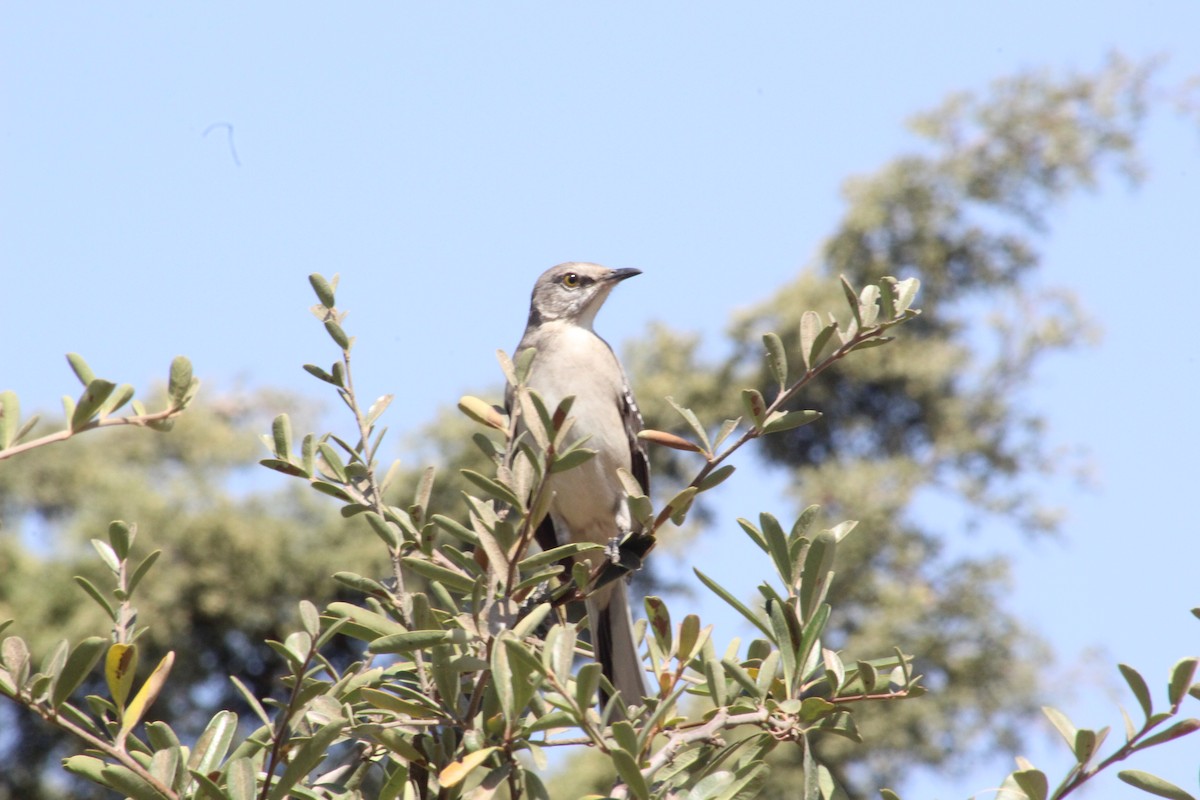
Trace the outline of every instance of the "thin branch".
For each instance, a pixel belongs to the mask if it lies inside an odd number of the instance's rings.
[[[183,413],[184,408],[173,406],[162,411],[151,414],[132,415],[121,417],[109,417],[93,420],[75,429],[65,429],[0,451],[0,461],[32,449],[67,440],[78,434],[101,428],[126,425],[145,427],[171,419]]]
[[[80,739],[92,747],[117,761],[170,800],[174,800],[180,796],[162,782],[128,753],[124,748],[120,748],[75,723],[60,716],[53,710],[39,703],[23,702],[19,696],[12,699],[31,710],[48,723]]]

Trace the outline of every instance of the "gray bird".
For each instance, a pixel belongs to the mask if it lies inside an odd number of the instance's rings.
[[[548,479],[555,496],[548,515],[537,531],[537,541],[543,549],[573,542],[592,542],[606,545],[640,527],[631,520],[617,471],[620,467],[632,473],[648,496],[649,469],[646,451],[637,435],[644,425],[621,365],[609,345],[592,329],[596,314],[617,283],[641,273],[636,269],[612,269],[589,263],[564,263],[545,271],[535,283],[527,326],[516,352],[532,347],[537,350],[527,378],[527,386],[541,395],[551,411],[567,396],[575,397],[569,416],[574,419],[567,443],[587,438],[583,446],[596,451],[596,456],[577,467],[554,474]],[[632,621],[625,580],[614,580],[591,593],[586,602],[596,659],[627,705],[641,705],[645,692],[642,667],[633,638]],[[604,556],[593,553],[579,559],[594,567]],[[509,386],[508,404],[511,409],[515,402]]]

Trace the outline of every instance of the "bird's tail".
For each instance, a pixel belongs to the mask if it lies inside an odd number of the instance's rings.
[[[645,695],[645,686],[641,661],[633,637],[632,619],[625,582],[617,579],[588,598],[587,604],[596,660],[600,663],[604,674],[620,694],[626,705],[642,705]],[[606,704],[609,698],[604,696]]]

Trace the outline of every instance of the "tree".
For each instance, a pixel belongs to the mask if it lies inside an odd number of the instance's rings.
[[[998,514],[1033,532],[1053,524],[1021,480],[1051,466],[1036,435],[1037,418],[1021,413],[1013,399],[1041,354],[1077,344],[1087,329],[1068,299],[1034,297],[1025,281],[1037,263],[1032,235],[1056,201],[1093,182],[1106,160],[1134,175],[1133,143],[1146,92],[1147,71],[1116,61],[1098,76],[1061,81],[1029,76],[998,84],[992,101],[962,96],[918,123],[932,143],[929,154],[907,157],[848,187],[850,211],[814,269],[733,325],[734,354],[714,365],[698,359],[695,339],[661,330],[628,359],[652,427],[700,441],[726,416],[766,429],[756,415],[797,379],[804,380],[803,406],[824,411],[829,424],[794,415],[768,438],[770,461],[796,473],[804,502],[820,500],[827,524],[850,515],[860,520],[860,534],[832,524],[824,539],[814,532],[812,511],[791,531],[764,518],[746,526],[779,572],[774,605],[747,613],[765,625],[763,642],[725,662],[690,619],[672,633],[666,606],[652,601],[650,635],[662,663],[685,642],[683,660],[712,699],[752,705],[771,650],[802,630],[815,630],[783,690],[808,708],[784,708],[803,722],[785,730],[813,746],[790,750],[808,782],[837,782],[859,793],[918,764],[945,764],[976,746],[1007,747],[1031,706],[1038,654],[1016,621],[994,614],[1002,562],[949,561],[941,555],[940,532],[912,514],[916,492],[931,484],[978,513]],[[362,768],[387,749],[414,767],[387,776],[404,782],[437,764],[444,786],[500,779],[535,794],[539,781],[506,762],[514,732],[445,725],[444,709],[399,690],[409,678],[426,691],[418,662],[427,659],[442,700],[478,696],[495,717],[515,726],[535,682],[552,678],[576,687],[560,712],[586,729],[636,796],[640,755],[659,754],[614,728],[615,745],[586,720],[587,670],[569,678],[570,659],[557,656],[577,634],[568,621],[552,629],[555,644],[544,650],[531,622],[525,644],[493,635],[483,659],[451,629],[475,572],[444,538],[486,547],[510,534],[477,500],[469,503],[477,524],[465,525],[449,501],[448,482],[397,472],[392,493],[364,483],[377,451],[374,410],[356,409],[356,431],[342,440],[309,438],[297,453],[287,420],[274,423],[272,467],[312,479],[387,542],[391,563],[339,553],[341,596],[335,599],[311,557],[333,525],[316,505],[287,494],[226,501],[222,473],[246,462],[239,445],[217,446],[201,468],[207,429],[138,463],[175,466],[137,515],[145,530],[188,532],[171,549],[186,554],[202,529],[274,556],[279,570],[231,580],[223,571],[244,569],[252,550],[193,547],[191,562],[209,567],[154,609],[153,578],[138,589],[143,620],[189,608],[173,631],[151,624],[152,664],[169,647],[210,656],[223,672],[262,676],[245,693],[252,717],[272,686],[255,641],[268,636],[292,674],[280,710],[230,755],[207,749],[226,789],[281,761],[284,751],[314,759],[347,730],[373,747],[349,762]],[[907,322],[897,343],[852,355],[811,381],[812,341],[826,322],[801,313],[845,306],[832,273],[845,273],[853,286],[877,285],[880,299],[855,292],[850,314],[896,312],[884,274],[920,275],[925,316]],[[92,501],[99,487],[128,495],[130,484],[107,488],[105,481],[132,468],[107,469],[88,485],[58,462],[59,474],[5,493],[6,522],[37,510],[45,520],[75,509],[96,509],[75,519],[93,536],[110,518],[132,515]],[[170,680],[193,688],[190,708],[167,709],[173,731],[227,730],[233,691],[210,703],[220,678],[194,658],[176,661]],[[753,732],[727,775],[679,774],[691,792],[752,789],[764,781],[758,758],[772,748]],[[695,476],[694,454],[659,459],[658,472],[678,483],[654,498],[680,518],[694,499],[684,487]],[[844,700],[857,693],[913,694],[913,667],[935,691],[915,703],[886,703],[886,722],[869,702],[847,715]],[[516,507],[489,455],[504,452],[493,445],[478,452],[471,491]],[[399,660],[350,694],[333,679],[368,675],[354,636]],[[453,671],[506,676],[515,693],[457,693]],[[887,654],[894,643],[917,655],[916,665],[891,655],[867,667],[834,656],[811,663],[817,641],[843,654]],[[63,603],[29,626],[28,601],[19,600],[22,623],[53,640],[79,604]],[[315,280],[326,324],[339,347],[348,348],[329,286]],[[999,346],[985,344],[982,307],[1000,298]],[[1184,660],[1169,692],[1173,714],[1189,688],[1194,661]],[[816,732],[823,726],[851,736],[849,718],[872,745],[864,749]],[[424,714],[442,720],[436,735],[404,730],[403,720]],[[168,728],[147,727],[148,745],[172,759]],[[351,395],[345,365],[313,373]],[[777,796],[795,796],[787,762],[775,765]],[[703,433],[661,398],[668,395],[709,423]],[[173,526],[180,506],[200,511],[205,527]],[[680,752],[704,759],[724,753],[678,738]],[[301,608],[299,632],[280,598],[315,599]],[[379,739],[372,727],[389,713],[400,738]],[[834,613],[819,623],[812,591],[825,591]],[[31,491],[65,482],[69,490],[26,505]],[[18,561],[41,571],[41,558],[10,543]],[[96,761],[74,761],[76,772],[104,778]],[[831,551],[838,551],[838,580],[824,583]],[[535,560],[523,568],[531,581],[553,563]],[[477,418],[491,420],[486,403],[466,402]],[[107,546],[114,549],[129,534],[116,527]],[[328,776],[329,786],[346,785],[345,773]],[[771,718],[743,719],[752,732]],[[778,557],[780,540],[799,560]],[[190,616],[208,603],[222,613]],[[367,538],[343,533],[338,547]],[[795,612],[794,624],[771,613]],[[466,442],[447,426],[443,437]]]
[[[959,94],[911,123],[925,146],[845,185],[847,211],[810,268],[732,322],[730,356],[713,364],[698,358],[698,339],[660,329],[627,358],[651,424],[668,426],[673,412],[659,400],[665,395],[718,416],[736,413],[737,401],[725,387],[752,384],[771,398],[772,376],[754,356],[762,330],[779,330],[788,353],[796,353],[803,309],[835,302],[837,274],[861,284],[888,274],[920,277],[923,313],[894,344],[843,364],[805,394],[804,403],[826,414],[823,421],[764,441],[766,464],[789,473],[799,507],[817,501],[834,516],[851,515],[871,534],[848,541],[831,601],[842,611],[831,634],[838,647],[870,650],[897,639],[918,654],[917,668],[937,691],[920,702],[863,713],[858,722],[874,745],[868,753],[843,747],[822,754],[862,791],[873,785],[891,785],[916,763],[951,769],[987,750],[1013,752],[1021,729],[1039,705],[1038,673],[1048,661],[1048,650],[1003,608],[1007,568],[1004,559],[950,558],[943,543],[958,531],[917,511],[918,498],[933,494],[971,520],[987,516],[1030,536],[1054,530],[1058,518],[1029,487],[1059,466],[1046,443],[1044,419],[1023,398],[1041,359],[1086,344],[1093,327],[1068,291],[1035,289],[1039,238],[1048,229],[1054,209],[1080,190],[1094,190],[1107,167],[1136,182],[1141,174],[1135,142],[1151,93],[1152,67],[1114,58],[1098,74],[1061,77],[1035,72],[997,81],[986,95]]]

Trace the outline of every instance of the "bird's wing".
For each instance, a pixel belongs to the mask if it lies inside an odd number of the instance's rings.
[[[644,441],[637,437],[644,427],[644,422],[627,381],[624,386],[621,408],[622,416],[630,450],[631,460],[631,472],[647,496],[649,495],[649,486],[650,472],[648,455]]]

